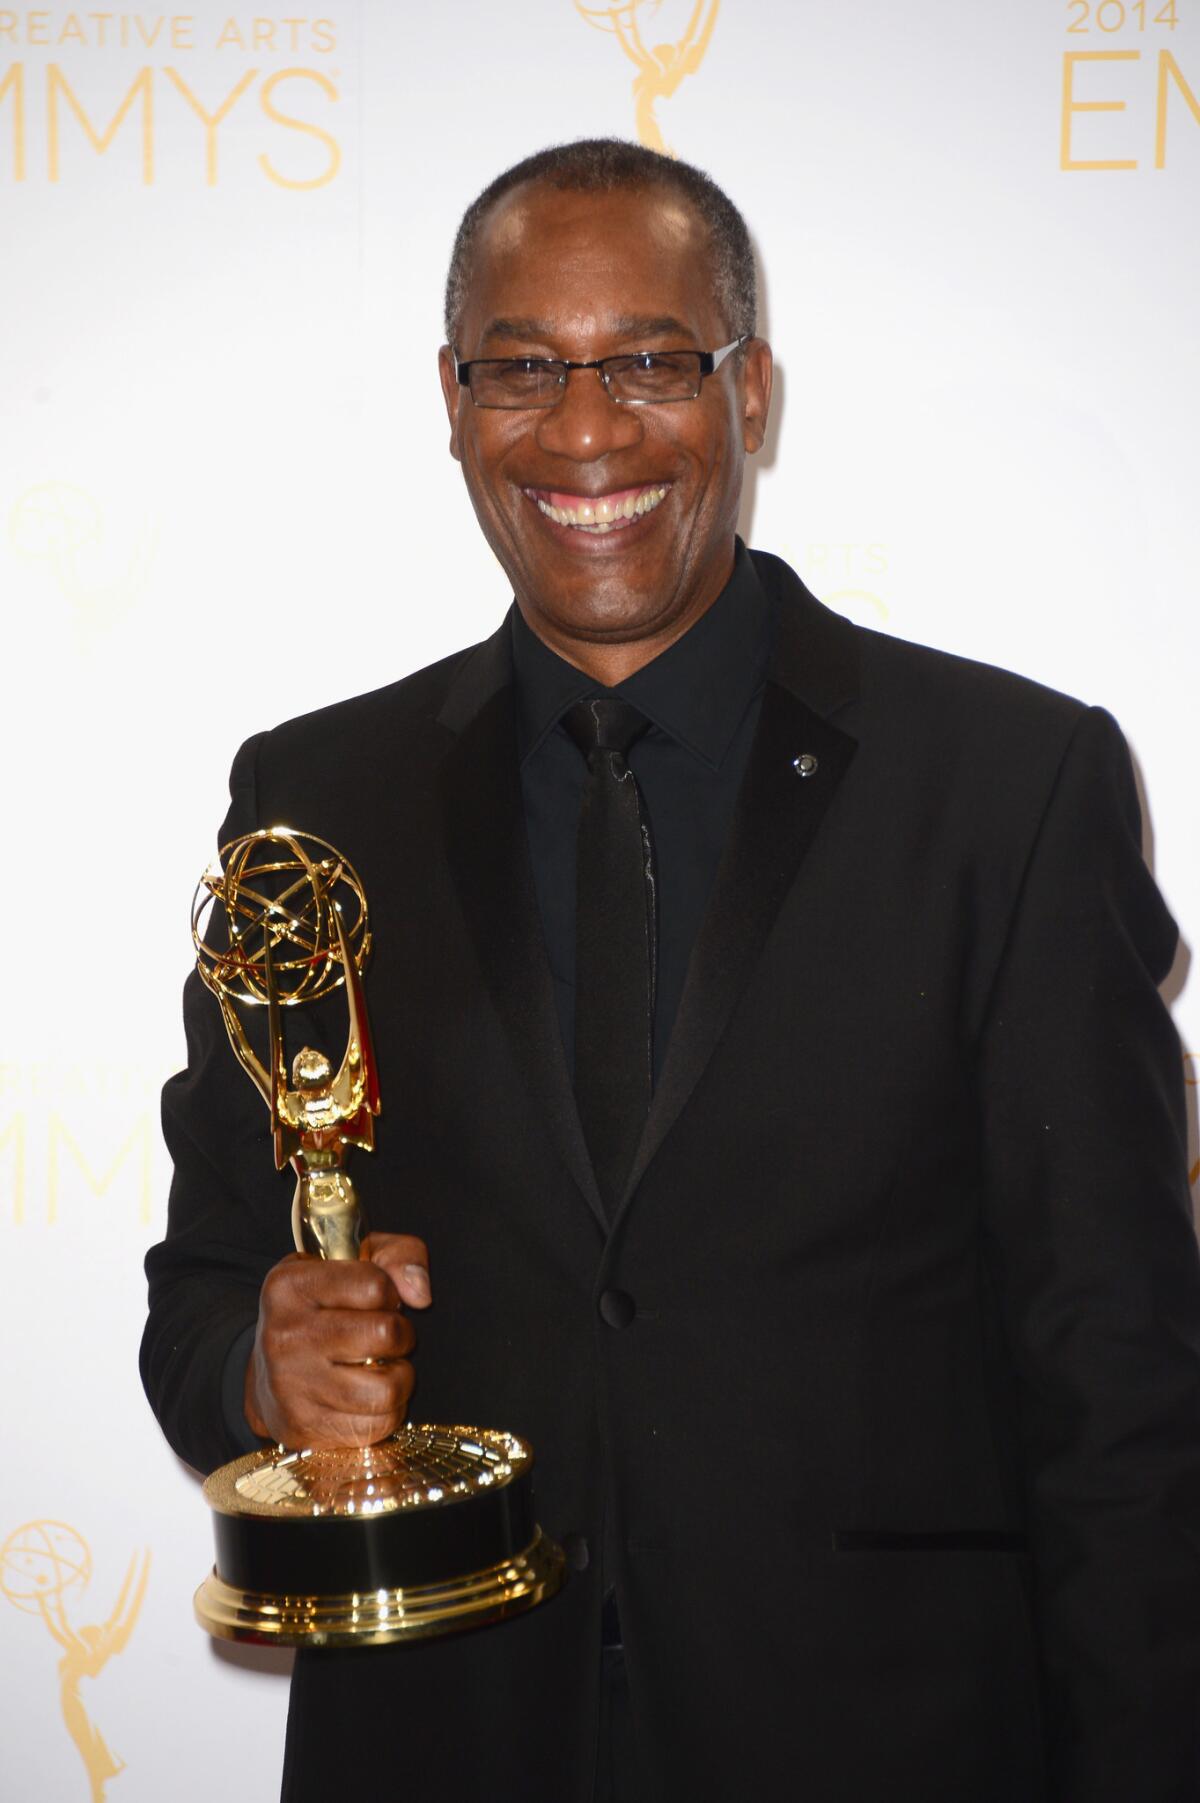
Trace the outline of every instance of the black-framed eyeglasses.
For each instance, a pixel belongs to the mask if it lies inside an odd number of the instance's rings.
[[[713,374],[731,354],[743,347],[752,335],[746,334],[714,351],[682,350],[647,351],[582,362],[536,357],[488,358],[454,362],[458,384],[468,387],[474,404],[478,407],[512,409],[553,407],[561,399],[571,370],[596,370],[610,399],[625,405],[650,405],[692,400],[698,397],[703,379]]]

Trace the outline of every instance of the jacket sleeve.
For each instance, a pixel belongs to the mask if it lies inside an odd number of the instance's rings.
[[[1183,1070],[1180,1046],[1158,990],[1174,955],[1177,932],[1140,854],[1140,817],[1129,754],[1112,718],[1092,709],[1080,717],[1037,830],[991,998],[978,1067],[986,1184],[985,1241],[1016,1375],[1034,1575],[1034,1606],[1056,1803],[1195,1803],[1200,1797],[1200,1269],[1188,1195]]]
[[[259,1289],[268,1269],[291,1248],[289,1224],[290,1176],[274,1172],[265,1106],[231,1051],[218,1004],[193,971],[183,988],[188,1067],[167,1081],[162,1098],[163,1132],[174,1163],[165,1239],[146,1255],[149,1307],[139,1362],[148,1399],[172,1448],[191,1465],[203,1472],[258,1443],[243,1419],[231,1418],[229,1368],[256,1321]],[[230,808],[220,834],[220,845],[258,826],[255,770],[259,737],[243,745],[232,767]]]

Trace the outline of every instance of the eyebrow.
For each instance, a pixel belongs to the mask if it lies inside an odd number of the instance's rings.
[[[615,331],[620,337],[639,338],[671,336],[693,338],[693,332],[674,316],[640,316],[625,316],[615,322]]]
[[[642,341],[653,338],[672,337],[694,339],[692,331],[674,316],[656,315],[630,315],[618,318],[613,324],[613,335],[621,339]],[[554,335],[554,328],[550,322],[526,316],[492,318],[482,333],[480,343],[485,344],[494,339],[511,339],[549,342]]]

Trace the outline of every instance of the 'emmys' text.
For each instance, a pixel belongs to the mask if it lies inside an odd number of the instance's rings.
[[[172,133],[171,171],[181,168],[177,137],[182,128],[194,131],[196,175],[209,186],[218,185],[220,130],[235,109],[255,108],[272,134],[272,150],[262,150],[255,159],[262,176],[276,186],[295,191],[313,191],[332,183],[341,169],[342,153],[338,139],[306,113],[313,109],[326,118],[340,96],[333,79],[317,69],[290,66],[265,75],[258,67],[248,69],[225,93],[200,95],[174,66],[140,68],[108,122],[95,120],[64,68],[54,61],[38,69],[17,61],[0,78],[0,147],[8,137],[8,156],[0,149],[0,172],[21,183],[41,166],[52,184],[84,169],[90,152],[103,158],[120,138],[123,148],[128,140],[126,172],[146,186],[155,184],[160,133]],[[10,131],[4,132],[3,112],[7,106]]]

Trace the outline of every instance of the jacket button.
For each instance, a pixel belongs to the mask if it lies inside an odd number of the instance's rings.
[[[633,1298],[626,1292],[620,1289],[614,1288],[605,1291],[601,1296],[599,1302],[599,1311],[602,1319],[610,1326],[617,1329],[624,1329],[635,1319],[636,1309]]]
[[[589,1567],[590,1553],[587,1539],[580,1533],[570,1533],[563,1536],[562,1549],[569,1568],[575,1572],[583,1572]]]

